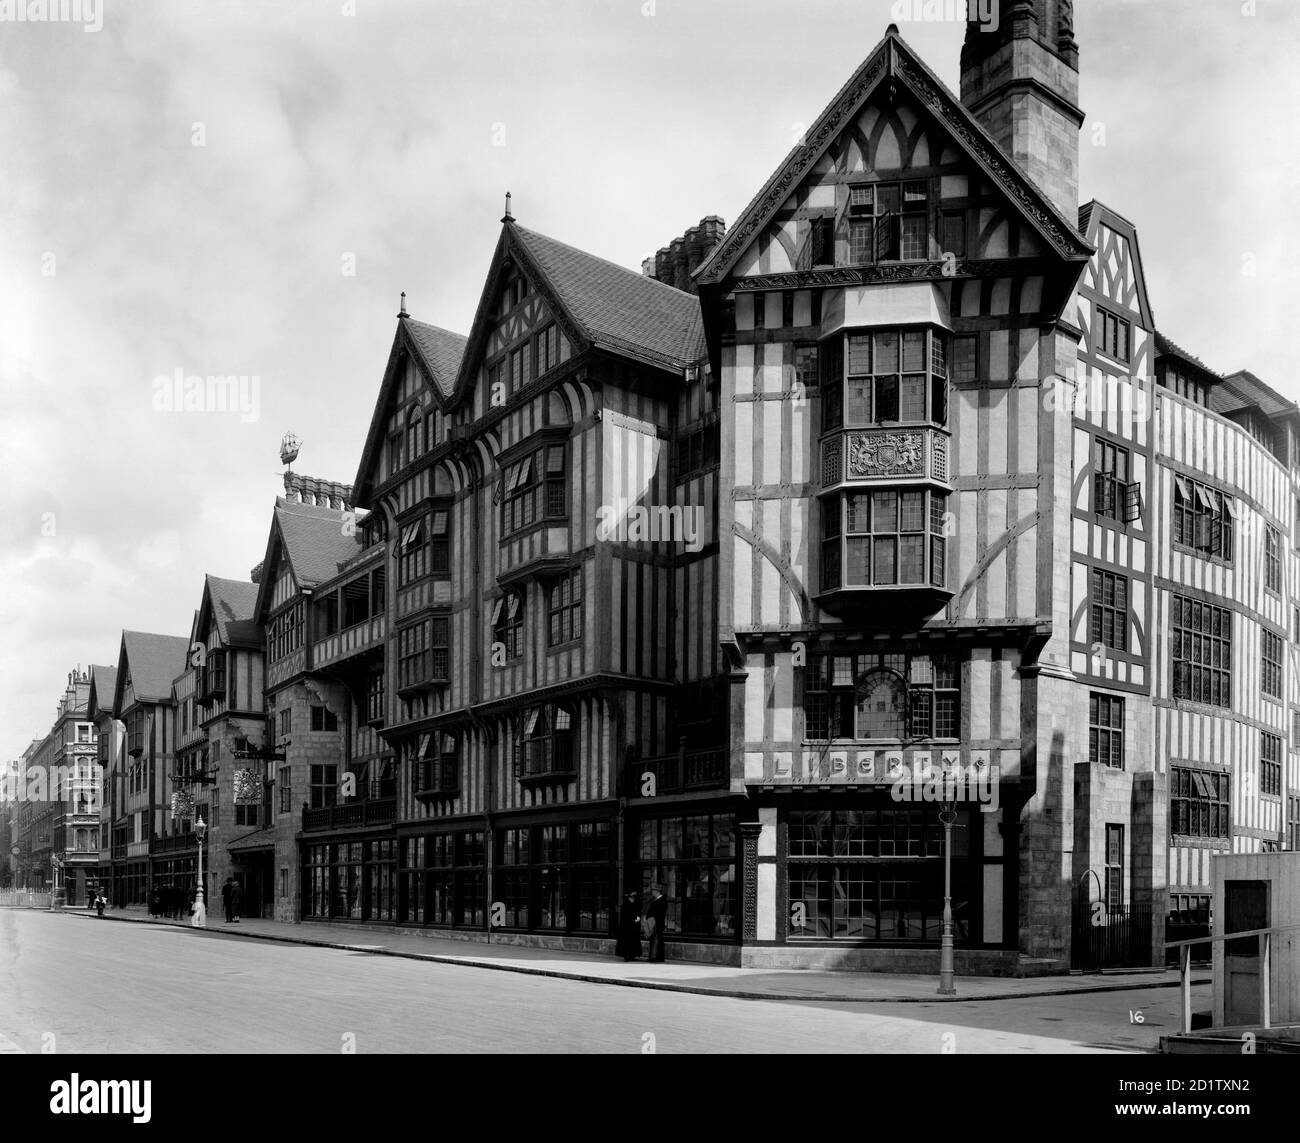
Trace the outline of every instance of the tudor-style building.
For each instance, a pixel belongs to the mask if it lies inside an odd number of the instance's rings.
[[[107,896],[112,892],[112,861],[111,834],[115,811],[114,788],[124,780],[125,726],[112,716],[116,685],[116,667],[92,666],[90,670],[90,683],[85,717],[93,724],[96,747],[95,772],[99,780],[98,817],[97,829],[98,851],[95,875],[95,887]]]
[[[163,834],[154,843],[156,873],[167,883],[189,889],[196,885],[198,845],[194,824],[201,817],[207,826],[204,852],[205,894],[211,915],[218,915],[220,888],[231,875],[242,885],[242,915],[255,917],[270,913],[272,836],[268,827],[269,793],[261,754],[264,734],[263,632],[253,618],[258,591],[257,584],[207,575],[192,629],[185,669],[173,682],[177,735],[175,770],[169,776]]]
[[[148,904],[155,887],[151,856],[153,841],[165,837],[171,828],[169,776],[175,771],[176,709],[172,700],[172,684],[188,660],[190,641],[187,637],[123,631],[117,663],[111,718],[125,725],[122,780],[109,780],[113,808],[110,843],[113,884],[108,896],[115,906]],[[158,854],[161,861],[172,860],[168,852]]]
[[[268,869],[274,881],[273,914],[277,920],[336,919],[391,921],[395,799],[391,753],[377,736],[371,712],[382,707],[383,673],[377,669],[383,644],[385,611],[382,532],[352,510],[351,488],[290,473],[285,475],[287,498],[277,498],[264,561],[252,574],[258,588],[254,615],[265,634],[265,755],[265,776],[272,793],[269,805],[273,843]]]
[[[920,780],[931,772],[961,774],[952,871],[959,970],[1020,973],[1068,966],[1096,912],[1127,926],[1126,957],[1157,959],[1170,888],[1205,884],[1170,847],[1170,829],[1201,828],[1205,790],[1172,766],[1155,711],[1199,684],[1206,648],[1189,628],[1168,682],[1156,636],[1170,607],[1159,587],[1169,522],[1191,535],[1183,484],[1160,474],[1164,372],[1132,223],[1097,202],[1078,210],[1078,65],[1069,2],[1034,0],[1009,6],[996,32],[972,24],[963,49],[961,98],[949,93],[892,27],[729,231],[712,215],[645,263],[641,278],[519,226],[509,210],[468,340],[402,314],[356,482],[357,500],[391,539],[384,560],[391,602],[383,664],[359,663],[398,766],[398,923],[519,939],[583,938],[608,932],[610,888],[664,884],[679,956],[896,969],[933,963],[942,913],[942,829]],[[1252,715],[1263,800],[1234,807],[1237,845],[1265,844],[1288,828],[1276,711]],[[1257,441],[1279,441],[1277,397],[1249,375],[1219,381],[1215,401]],[[645,524],[670,510],[699,509],[693,543],[669,542]],[[318,846],[304,868],[321,894],[341,876]],[[1266,693],[1294,690],[1261,636]],[[1263,556],[1287,580],[1278,520]]]
[[[667,536],[629,524],[641,509],[680,503],[690,494],[708,507],[692,537],[711,556],[712,484],[701,478],[704,436],[715,433],[697,298],[518,226],[508,208],[469,339],[414,320],[403,309],[355,485],[357,502],[387,534],[388,627],[382,737],[398,755],[398,924],[481,934],[490,924],[500,939],[607,937],[619,878],[641,885],[631,865],[654,835],[645,877],[677,877],[682,852],[658,841],[681,831],[684,815],[699,804],[707,859],[694,861],[692,897],[720,901],[718,920],[699,921],[698,935],[728,936],[733,930],[735,807],[713,821],[699,797],[728,790],[723,732],[708,740],[708,716],[687,728],[678,712],[703,706],[682,699],[684,677],[714,676],[719,653],[690,621],[713,587],[703,561]],[[656,775],[656,817],[646,825],[625,807],[643,772]],[[695,437],[694,472],[683,471],[677,447]],[[318,881],[323,855],[311,854],[305,874]],[[683,753],[682,736],[712,751]]]

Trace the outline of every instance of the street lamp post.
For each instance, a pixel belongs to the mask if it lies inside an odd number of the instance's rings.
[[[197,888],[194,909],[191,920],[192,927],[206,928],[206,913],[204,887],[203,858],[203,846],[207,826],[200,815],[195,824],[195,830],[198,841]]]
[[[66,899],[62,876],[63,859],[61,854],[51,853],[51,868],[53,882],[51,896],[51,911],[61,911],[64,907]]]
[[[951,892],[951,858],[952,828],[957,816],[951,802],[945,802],[939,816],[944,826],[944,894],[943,925],[941,944],[939,995],[952,996],[956,995],[954,980],[954,949]]]

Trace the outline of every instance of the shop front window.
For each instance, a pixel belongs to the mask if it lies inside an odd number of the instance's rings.
[[[641,892],[648,894],[653,883],[661,884],[668,902],[666,931],[683,936],[734,938],[737,932],[738,898],[736,888],[735,815],[699,814],[642,820],[640,829]]]

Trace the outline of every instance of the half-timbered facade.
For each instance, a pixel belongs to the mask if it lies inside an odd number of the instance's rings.
[[[193,884],[197,843],[192,824],[201,815],[206,824],[205,894],[215,916],[213,893],[231,876],[240,884],[242,915],[256,917],[271,913],[273,836],[270,826],[271,790],[262,753],[265,727],[263,630],[254,617],[258,594],[257,584],[207,576],[192,632],[187,673],[177,680],[177,698],[187,693],[188,702],[179,710],[181,731],[189,745],[181,755],[170,792],[181,796],[173,807],[169,843],[174,848],[177,883]]]
[[[266,728],[261,762],[272,791],[269,807],[273,834],[269,871],[274,883],[273,916],[282,921],[316,917],[362,920],[392,920],[382,895],[390,875],[394,804],[390,756],[378,749],[367,713],[370,673],[385,611],[383,579],[374,577],[376,533],[351,510],[351,488],[287,473],[287,498],[277,498],[265,558],[253,576],[259,585],[254,616],[265,636],[264,692]],[[320,872],[305,872],[320,857]]]
[[[112,717],[125,725],[125,752],[121,795],[114,798],[116,812],[111,827],[113,889],[109,896],[115,905],[147,904],[155,887],[151,856],[153,842],[166,836],[171,827],[170,812],[171,775],[175,763],[176,711],[172,698],[172,684],[189,659],[189,638],[123,630],[117,666]],[[158,860],[170,860],[164,852]]]

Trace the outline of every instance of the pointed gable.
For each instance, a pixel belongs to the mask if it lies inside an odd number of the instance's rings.
[[[190,648],[190,641],[187,637],[128,631],[123,631],[114,697],[113,717],[122,718],[122,710],[136,702],[169,702],[173,680],[184,670]]]
[[[579,325],[590,344],[674,368],[694,363],[703,353],[703,333],[698,299],[694,295],[517,225],[513,229],[566,310]]]
[[[1080,209],[1080,231],[1095,249],[1085,270],[1081,287],[1138,315],[1143,328],[1154,329],[1154,321],[1149,303],[1136,229],[1133,223],[1102,203],[1093,200]]]
[[[105,713],[111,714],[116,690],[117,671],[116,667],[92,665],[89,672],[91,678],[87,709],[87,717],[93,720]]]
[[[478,385],[498,404],[500,395],[511,396],[569,359],[595,347],[638,362],[677,371],[701,359],[704,352],[703,324],[696,296],[516,224],[507,217],[497,245],[473,323],[457,381],[454,403],[465,402]],[[481,396],[474,404],[479,415],[487,407]],[[553,344],[547,330],[554,326]],[[518,363],[512,355],[522,349]]]
[[[1066,219],[1001,149],[959,101],[901,39],[893,26],[754,198],[725,237],[694,274],[701,287],[716,285],[737,274],[770,274],[811,268],[819,255],[823,265],[851,267],[857,264],[822,249],[812,215],[830,213],[840,221],[851,208],[845,176],[965,163],[965,186],[944,184],[942,197],[963,200],[993,196],[1006,204],[1018,224],[1014,241],[1002,239],[994,212],[980,216],[967,228],[969,257],[1023,257],[1048,252],[1068,262],[1082,262],[1091,251],[1077,231],[1077,219]],[[913,275],[891,268],[890,280]],[[942,251],[932,251],[928,261],[941,260]],[[907,210],[890,202],[886,212]]]
[[[206,575],[203,596],[195,624],[196,639],[203,640],[211,625],[215,624],[221,646],[259,646],[261,642],[261,629],[255,618],[259,586],[250,582],[229,580]]]
[[[277,498],[268,543],[261,582],[257,587],[255,618],[257,622],[265,622],[271,609],[302,589],[309,589],[334,576],[341,565],[360,551],[360,539],[357,531],[355,514],[347,511]]]
[[[376,486],[388,476],[384,447],[395,427],[394,418],[400,406],[411,405],[413,397],[420,408],[445,412],[451,400],[467,342],[465,336],[414,319],[404,313],[400,316],[353,486],[355,503],[365,505]],[[435,430],[430,434],[429,447],[433,446],[440,434]]]

